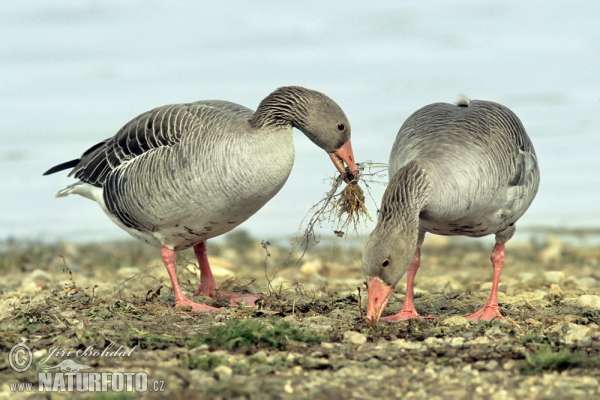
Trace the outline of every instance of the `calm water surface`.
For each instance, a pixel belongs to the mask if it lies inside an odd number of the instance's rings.
[[[206,99],[227,99],[255,109],[261,99],[278,86],[301,85],[325,92],[343,107],[351,122],[356,159],[387,162],[389,151],[400,125],[412,112],[426,104],[439,101],[453,102],[461,95],[504,103],[519,115],[535,145],[543,178],[536,200],[518,225],[522,228],[539,226],[570,228],[599,226],[600,177],[600,23],[600,2],[594,0],[566,2],[528,1],[403,1],[310,1],[298,2],[254,1],[203,2],[189,1],[54,1],[0,2],[0,176],[0,239],[17,238],[81,241],[125,238],[130,237],[110,222],[94,202],[74,196],[55,200],[54,193],[74,181],[63,173],[42,178],[41,173],[55,164],[78,157],[85,149],[116,132],[126,121],[155,106]],[[295,233],[309,207],[321,198],[335,169],[325,153],[297,131],[295,138],[297,157],[292,176],[279,194],[243,226],[255,236],[270,240]],[[379,202],[384,187],[377,187],[373,194]],[[331,232],[331,226],[322,226],[322,233]]]

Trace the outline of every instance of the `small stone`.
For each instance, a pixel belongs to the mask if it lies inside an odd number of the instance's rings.
[[[343,337],[344,335],[343,341],[348,343],[357,344],[355,345],[363,344],[367,341],[367,337],[363,334],[358,332],[352,331],[345,331]]]
[[[463,316],[455,315],[457,316],[452,316],[448,318],[444,319],[443,324],[450,326],[462,326],[469,325],[469,321]]]
[[[559,284],[564,281],[565,277],[565,273],[562,271],[547,271],[543,273],[544,278],[546,283],[550,283]]]
[[[600,310],[600,296],[594,295],[581,295],[576,301],[576,306],[583,308],[593,309],[596,310]]]
[[[563,246],[562,239],[557,236],[548,236],[546,239],[546,246],[543,250],[539,252],[538,257],[541,261],[547,262],[560,260],[562,252]]]
[[[444,341],[442,339],[434,337],[429,337],[424,340],[425,345],[430,348],[439,346],[444,344]]]
[[[547,296],[547,299],[551,301],[559,301],[563,298],[564,294],[563,292],[558,285],[559,284],[552,283],[550,286]]]
[[[493,371],[497,369],[499,365],[498,361],[494,360],[490,360],[484,365],[484,369],[488,370],[489,371]]]
[[[225,268],[216,266],[216,267],[211,264],[211,270],[215,278],[224,278],[233,277],[235,274],[231,271]]]
[[[450,343],[451,346],[455,348],[460,348],[464,346],[465,338],[461,337],[453,337],[455,338],[451,338]]]
[[[340,377],[349,377],[355,375],[352,368],[348,367],[343,367],[334,373],[335,376]]]
[[[471,341],[471,344],[488,344],[490,343],[490,339],[488,337],[484,336],[481,336],[476,338]]]
[[[593,277],[587,276],[589,277],[585,277],[577,278],[572,279],[581,289],[588,290],[592,289],[598,286],[598,281]]]
[[[21,291],[28,293],[37,293],[44,289],[48,288],[53,279],[51,275],[45,271],[37,269],[24,277],[21,284]]]
[[[223,380],[231,378],[231,377],[233,373],[232,368],[229,367],[224,365],[219,365],[221,366],[217,366],[214,370],[214,373],[218,380]]]
[[[333,349],[334,347],[335,346],[331,343],[327,342],[322,342],[321,344],[321,348],[322,347],[326,349]]]
[[[591,330],[589,327],[572,323],[567,323],[560,327],[559,328],[561,332],[566,332],[563,338],[564,343],[568,344],[572,344],[576,342],[582,342],[587,335]]]
[[[310,276],[319,273],[319,272],[323,267],[323,263],[319,260],[313,260],[311,261],[305,262],[300,268],[300,272],[305,275]]]
[[[292,394],[294,391],[292,385],[291,387],[291,382],[292,381],[288,380],[285,385],[284,387],[284,391],[289,394]]]
[[[116,271],[119,276],[119,277],[126,278],[132,277],[139,273],[140,269],[136,267],[121,267]]]
[[[483,282],[479,287],[479,291],[487,293],[491,291],[493,283],[491,282]],[[500,282],[498,286],[498,292],[505,293],[507,292],[507,288],[508,288],[507,284],[503,282]]]
[[[35,359],[39,359],[43,357],[48,352],[47,349],[40,349],[42,350],[37,350],[33,352],[33,356]]]
[[[504,332],[503,332],[499,326],[493,326],[485,332],[486,337],[490,338],[491,339],[497,340],[505,338],[508,335]]]
[[[585,386],[597,388],[599,383],[598,384],[598,380],[592,377],[588,376],[583,376],[585,377],[581,377],[579,382],[579,386]]]
[[[517,278],[521,281],[525,281],[532,280],[536,277],[536,274],[531,272],[521,272],[516,274]]]
[[[503,364],[503,369],[506,370],[510,370],[514,368],[516,364],[517,363],[513,360],[509,360]]]
[[[390,343],[392,343],[399,348],[404,349],[420,349],[423,347],[421,343],[408,341],[404,339],[396,339],[398,340],[394,340]]]

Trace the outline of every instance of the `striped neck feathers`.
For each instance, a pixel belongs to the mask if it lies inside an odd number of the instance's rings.
[[[255,129],[259,129],[269,127],[279,127],[292,126],[299,129],[305,128],[303,121],[307,120],[310,107],[315,98],[326,97],[320,93],[305,88],[294,86],[288,86],[277,89],[262,100],[253,116],[249,121],[250,125]]]
[[[418,230],[419,222],[419,215],[422,209],[426,205],[431,187],[431,181],[425,170],[420,162],[414,160],[409,163],[397,171],[395,175],[391,178],[382,200],[378,223],[378,227],[392,229],[400,229],[401,231],[408,232],[414,230]]]

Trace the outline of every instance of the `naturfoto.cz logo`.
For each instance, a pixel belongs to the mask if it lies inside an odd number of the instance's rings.
[[[9,382],[11,392],[117,392],[138,392],[155,391],[160,392],[164,391],[164,381],[155,380],[150,382],[147,373],[143,372],[92,372],[89,365],[80,363],[72,359],[67,358],[55,364],[46,364],[52,356],[65,357],[73,356],[84,357],[130,357],[135,347],[128,351],[121,346],[116,350],[113,343],[101,351],[91,346],[76,351],[72,349],[67,350],[59,347],[50,348],[49,356],[37,363],[44,371],[38,373],[38,382]],[[11,348],[8,361],[13,370],[20,373],[27,371],[33,363],[33,354],[30,348],[24,343],[19,343]]]

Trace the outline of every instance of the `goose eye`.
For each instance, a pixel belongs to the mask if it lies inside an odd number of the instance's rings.
[[[382,262],[381,266],[384,268],[388,266],[389,266],[390,262],[388,259],[386,259]]]
[[[344,131],[346,129],[345,124],[341,123],[340,122],[337,126],[338,130],[340,131]]]

